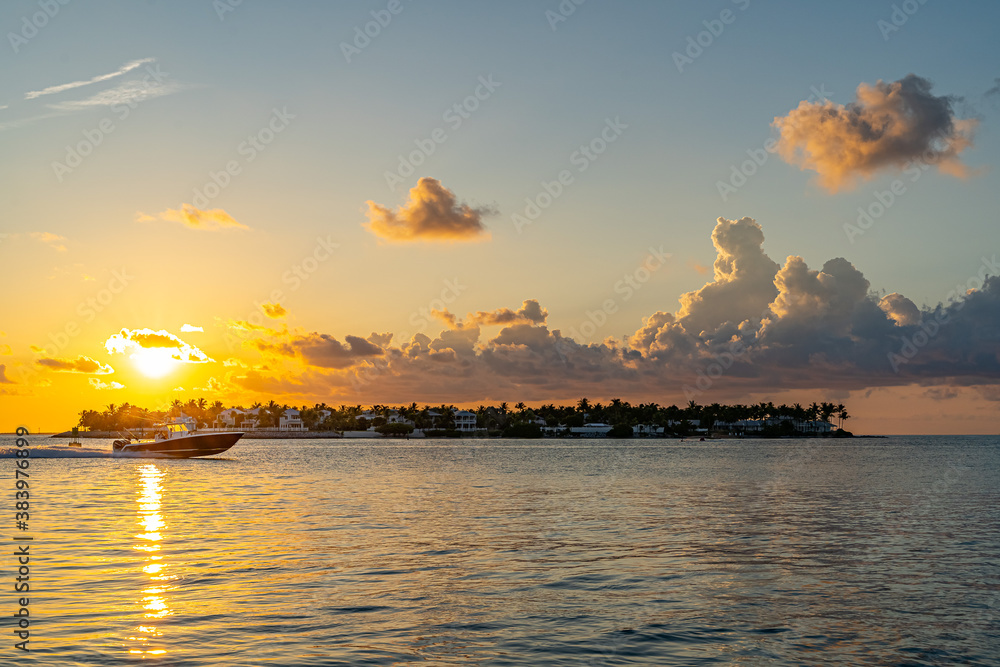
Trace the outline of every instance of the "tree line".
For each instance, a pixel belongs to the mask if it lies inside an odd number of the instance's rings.
[[[850,416],[844,405],[825,402],[803,405],[799,403],[776,405],[772,402],[726,405],[715,403],[700,406],[693,400],[683,407],[644,403],[635,405],[616,397],[606,404],[581,398],[573,405],[544,404],[531,409],[522,401],[511,406],[506,401],[494,406],[481,405],[470,411],[476,414],[477,427],[492,432],[502,432],[512,429],[523,431],[526,425],[561,427],[579,427],[587,423],[602,423],[621,428],[642,425],[663,427],[666,433],[684,434],[693,431],[694,424],[710,430],[720,422],[730,423],[743,420],[786,420],[792,424],[836,420],[841,429]],[[412,422],[416,429],[447,431],[455,430],[454,405],[420,406],[415,402],[398,406],[376,404],[366,408],[359,404],[333,407],[321,402],[313,405],[291,406],[272,400],[265,404],[256,401],[249,409],[258,409],[257,428],[277,428],[286,410],[296,407],[305,426],[311,431],[345,431],[387,426],[393,413]],[[202,399],[174,400],[169,410],[153,411],[126,403],[109,405],[102,411],[84,410],[80,413],[79,426],[104,431],[136,430],[183,413],[195,419],[200,427],[211,427],[226,408],[221,401],[208,402]]]

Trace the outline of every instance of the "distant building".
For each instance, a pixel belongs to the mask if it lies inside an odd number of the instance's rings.
[[[604,423],[586,423],[581,427],[570,427],[570,434],[580,437],[606,437],[612,426]]]
[[[302,420],[299,410],[294,408],[286,409],[279,419],[279,430],[296,431],[300,431],[307,430]]]
[[[472,432],[477,430],[477,418],[475,413],[465,410],[453,411],[456,430],[466,432]]]

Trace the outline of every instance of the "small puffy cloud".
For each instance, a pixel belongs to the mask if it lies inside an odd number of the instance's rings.
[[[181,330],[182,333],[197,332],[204,332],[203,327],[199,326],[195,326],[186,323],[182,325]]]
[[[963,178],[969,172],[959,159],[959,155],[972,144],[976,121],[956,118],[952,108],[954,97],[932,95],[930,81],[910,73],[901,80],[889,83],[879,80],[873,86],[863,83],[858,87],[855,101],[845,106],[828,101],[817,102],[803,101],[785,116],[775,118],[773,125],[779,132],[778,152],[786,162],[817,173],[819,184],[831,192],[851,187],[861,178],[870,178],[883,169],[901,168],[914,159],[936,165],[940,171]]]
[[[123,384],[113,381],[109,383],[104,382],[98,378],[92,378],[89,378],[89,382],[92,387],[97,390],[113,390],[126,388]]]
[[[99,362],[89,357],[80,355],[75,360],[54,358],[42,358],[37,360],[36,364],[54,371],[61,372],[81,373],[88,374],[109,374],[114,373],[114,369],[108,365]]]
[[[537,300],[530,299],[522,301],[522,306],[517,310],[502,308],[491,311],[478,311],[467,315],[464,322],[458,320],[457,316],[446,310],[432,310],[431,315],[441,320],[451,328],[505,325],[519,323],[544,324],[548,316],[548,311],[542,308]]]
[[[206,383],[206,387],[198,387],[194,388],[194,391],[213,393],[218,393],[225,392],[227,389],[226,385],[218,380],[214,377],[210,377]]]
[[[154,216],[141,213],[136,214],[136,222],[152,222],[160,220],[180,223],[189,228],[198,230],[211,231],[234,229],[244,230],[250,228],[238,222],[222,209],[201,210],[189,204],[183,204],[180,209],[168,209]]]
[[[33,232],[28,235],[34,239],[48,245],[58,251],[63,252],[67,250],[67,248],[63,242],[68,241],[66,237],[48,232]]]
[[[893,320],[900,326],[916,325],[920,323],[921,317],[920,311],[917,307],[911,300],[900,294],[896,293],[892,293],[883,297],[878,303],[879,307]]]
[[[171,359],[184,363],[204,363],[214,361],[198,348],[187,343],[175,335],[164,330],[154,331],[148,328],[133,330],[123,328],[120,332],[113,335],[105,342],[105,348],[110,353],[123,353],[135,352],[145,349],[160,349],[169,350]]]
[[[380,238],[393,242],[436,241],[449,242],[489,239],[489,234],[482,221],[483,217],[494,212],[489,208],[474,208],[458,202],[454,194],[434,178],[422,177],[410,192],[410,201],[395,211],[367,200],[369,222],[363,225]]]
[[[12,355],[12,350],[10,345],[4,344],[0,344],[0,355],[8,356]]]
[[[15,384],[13,381],[6,377],[6,364],[0,364],[0,384]]]
[[[287,310],[279,303],[265,303],[261,306],[268,318],[277,319],[287,316]]]

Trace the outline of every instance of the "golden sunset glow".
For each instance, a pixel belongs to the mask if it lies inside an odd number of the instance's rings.
[[[140,602],[146,624],[172,614],[166,599],[167,586],[163,583],[174,577],[163,574],[166,566],[163,562],[163,556],[153,553],[159,551],[163,536],[159,529],[165,528],[166,524],[161,513],[162,486],[160,481],[165,474],[154,464],[147,464],[139,469],[140,492],[137,498],[137,523],[143,531],[135,536],[140,542],[132,547],[137,551],[146,552],[145,560],[141,569],[144,575],[149,577],[152,583],[142,589]],[[129,653],[158,655],[165,652],[163,648],[149,646],[150,639],[162,637],[162,634],[155,625],[144,625],[134,628],[140,635],[129,637],[130,641],[136,642],[139,648],[130,648]]]
[[[129,356],[136,367],[144,376],[151,378],[160,378],[172,372],[178,365],[177,360],[173,357],[170,349],[162,348],[143,348]]]

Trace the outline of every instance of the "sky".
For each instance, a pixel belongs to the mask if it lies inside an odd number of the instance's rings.
[[[194,397],[242,406],[272,400],[290,405],[556,403],[619,398],[663,404],[833,401],[849,406],[852,431],[864,433],[997,433],[1000,429],[1000,290],[996,212],[1000,78],[996,2],[864,2],[503,2],[381,0],[374,2],[67,2],[39,0],[1,5],[0,315],[0,429],[68,429],[81,411],[125,401],[151,408]]]

